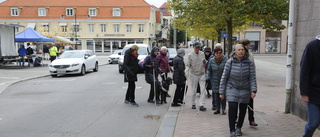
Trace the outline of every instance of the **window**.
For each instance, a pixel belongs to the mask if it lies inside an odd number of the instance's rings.
[[[63,32],[67,32],[67,26],[61,26],[61,31]]]
[[[120,8],[113,8],[113,16],[121,16],[121,12]]]
[[[89,32],[92,32],[90,33],[94,32],[94,24],[88,24],[89,30]]]
[[[132,31],[132,24],[126,24],[126,31],[127,33],[131,33]]]
[[[67,8],[66,11],[66,16],[74,16],[74,9],[72,8]]]
[[[120,32],[120,24],[113,24],[114,26],[114,32],[116,33]]]
[[[144,32],[144,24],[139,24],[139,32]]]
[[[38,8],[38,16],[46,16],[46,9],[44,8]]]
[[[11,16],[19,16],[18,8],[11,8]]]
[[[101,32],[106,32],[106,24],[100,24],[100,28]]]
[[[41,28],[40,29],[44,32],[49,32],[49,23],[41,23]]]
[[[97,16],[96,10],[97,12],[96,8],[89,8],[89,16]]]
[[[79,24],[73,24],[73,30],[71,31],[75,32],[79,32]]]

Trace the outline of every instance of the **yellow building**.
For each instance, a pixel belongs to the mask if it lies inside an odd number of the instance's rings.
[[[24,0],[7,0],[7,1],[0,3],[0,24],[17,24],[32,28],[44,35],[58,39],[68,39],[72,41],[76,41],[78,42],[74,45],[76,49],[90,49],[97,53],[110,53],[112,50],[124,47],[126,44],[141,43],[152,45],[156,44],[156,35],[160,32],[161,26],[162,15],[159,9],[150,5],[143,0],[123,0],[119,1],[111,0],[105,0],[101,1],[95,0],[59,0],[59,2],[50,0],[34,0],[30,1]],[[26,28],[16,28],[17,33],[21,32]]]

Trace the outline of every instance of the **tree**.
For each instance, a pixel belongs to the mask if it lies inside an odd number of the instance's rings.
[[[186,31],[185,30],[181,30],[177,29],[177,43],[180,43],[185,42],[187,36],[187,42],[189,39],[186,34]],[[174,34],[174,30],[172,24],[171,24],[169,28],[170,43],[173,44]]]
[[[177,28],[182,28],[188,30],[195,35],[201,37],[210,39],[219,36],[222,30],[227,30],[228,34],[228,54],[230,54],[232,49],[232,35],[234,31],[240,31],[248,27],[251,22],[261,23],[262,27],[268,31],[277,31],[285,28],[285,25],[274,23],[278,20],[287,20],[288,18],[289,3],[288,0],[169,0],[168,3],[171,9],[174,13],[174,23],[176,23]]]

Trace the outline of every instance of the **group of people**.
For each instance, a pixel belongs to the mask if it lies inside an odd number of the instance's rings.
[[[255,69],[253,57],[249,50],[250,46],[249,40],[242,40],[237,44],[235,46],[235,50],[231,55],[229,59],[224,55],[220,44],[216,45],[212,52],[210,48],[205,48],[204,51],[210,53],[205,53],[200,50],[201,44],[197,42],[194,44],[193,49],[187,56],[187,62],[184,62],[185,50],[181,48],[177,51],[178,55],[173,59],[173,81],[176,86],[172,107],[177,107],[184,103],[184,95],[186,91],[187,78],[189,79],[192,93],[191,109],[197,109],[201,111],[206,111],[205,102],[205,91],[208,90],[208,84],[212,92],[212,109],[215,110],[214,114],[226,114],[226,102],[228,102],[228,114],[230,133],[230,137],[241,136],[242,132],[241,130],[244,120],[247,108],[248,108],[249,118],[249,124],[252,126],[257,126],[254,120],[253,113],[253,100],[256,96],[257,88]],[[150,92],[147,102],[152,103],[161,104],[159,96],[160,92],[159,87],[160,83],[158,79],[160,73],[163,81],[171,69],[172,68],[168,65],[167,50],[164,46],[160,49],[157,47],[153,47],[150,55],[145,58],[142,65],[144,69],[146,82],[150,84]],[[134,93],[135,87],[135,81],[137,81],[137,74],[141,66],[137,57],[138,46],[134,45],[125,52],[124,61],[124,74],[125,82],[128,82],[128,87],[125,99],[125,103],[129,103],[134,106],[139,106],[135,101]],[[200,89],[200,93],[199,106],[196,105],[196,94],[199,87]]]
[[[25,63],[25,60],[28,58],[26,57],[34,54],[34,52],[32,48],[31,49],[30,43],[27,43],[28,48],[26,49],[24,45],[21,45],[19,49],[18,50],[18,54],[20,58],[19,62],[19,66],[23,67]],[[28,59],[28,63],[30,63],[30,59]]]

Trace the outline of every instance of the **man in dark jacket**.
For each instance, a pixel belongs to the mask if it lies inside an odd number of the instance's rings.
[[[159,91],[159,87],[158,74],[159,72],[158,63],[159,65],[157,56],[159,52],[159,48],[157,47],[153,47],[151,51],[150,55],[147,56],[144,61],[145,74],[145,78],[146,82],[150,84],[151,86],[148,100],[146,101],[149,103],[155,103],[153,99],[155,96],[156,104],[161,104],[159,97],[160,93]]]
[[[178,55],[174,58],[173,63],[174,70],[173,74],[173,78],[174,84],[176,84],[177,85],[174,96],[173,103],[172,102],[171,106],[176,107],[181,106],[181,105],[177,103],[183,103],[183,99],[184,95],[186,82],[185,69],[185,64],[183,60],[183,56],[185,56],[185,51],[184,49],[180,49],[177,51]]]
[[[305,129],[303,137],[312,137],[315,130],[319,127],[320,123],[320,37],[319,39],[313,40],[309,42],[305,49],[301,59],[300,66],[301,67],[300,74],[300,90],[301,100],[307,103],[308,111],[308,121],[305,126]]]
[[[125,103],[127,104],[131,103],[130,104],[137,107],[139,106],[135,101],[135,83],[137,80],[137,74],[139,70],[138,59],[138,51],[139,47],[136,45],[131,45],[133,46],[125,51],[125,52],[123,68],[124,70],[124,82],[128,82],[128,87],[125,98]]]

